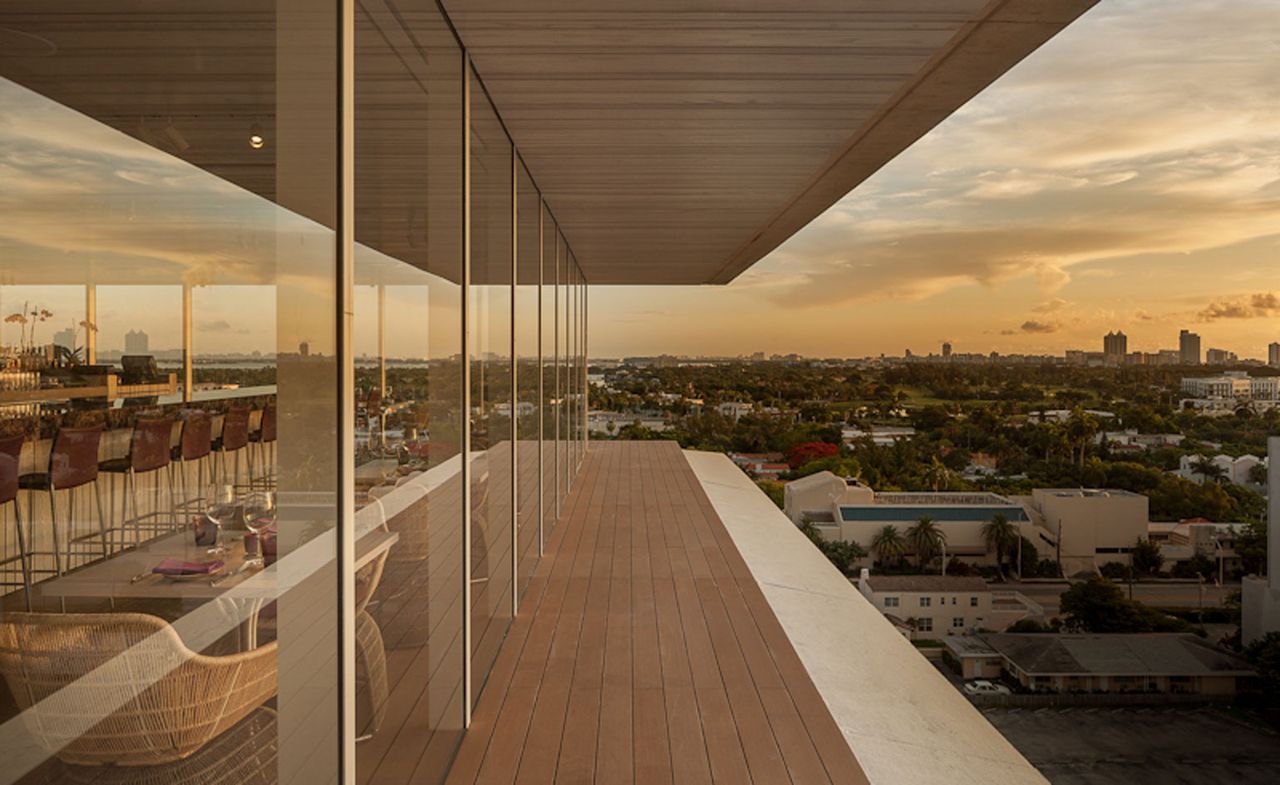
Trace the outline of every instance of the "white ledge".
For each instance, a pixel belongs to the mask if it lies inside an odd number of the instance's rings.
[[[781,511],[724,454],[686,451],[687,460],[796,650],[872,785],[1047,785],[1047,780],[835,569]]]

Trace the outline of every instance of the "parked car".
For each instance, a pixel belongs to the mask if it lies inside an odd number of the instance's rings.
[[[988,680],[980,679],[967,682],[963,685],[964,692],[969,695],[1007,695],[1011,694],[1011,690],[1004,685],[992,682]]]

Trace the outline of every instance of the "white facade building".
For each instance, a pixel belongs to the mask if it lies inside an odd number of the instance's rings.
[[[873,605],[902,629],[910,630],[910,637],[918,639],[935,639],[953,635],[963,635],[981,628],[987,628],[992,614],[992,593],[983,578],[974,576],[909,575],[871,575],[863,568],[859,581],[859,590]]]

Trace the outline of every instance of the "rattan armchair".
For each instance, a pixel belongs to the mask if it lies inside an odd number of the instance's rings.
[[[34,738],[59,759],[68,764],[138,766],[172,762],[188,757],[275,695],[277,688],[277,650],[274,642],[257,649],[228,656],[207,656],[190,651],[170,624],[152,615],[132,613],[105,614],[7,613],[0,623],[0,669]],[[72,691],[59,699],[45,700],[68,687]],[[138,678],[155,680],[139,692]]]

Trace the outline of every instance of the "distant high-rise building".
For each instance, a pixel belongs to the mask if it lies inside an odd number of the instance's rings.
[[[1179,346],[1180,362],[1185,365],[1199,365],[1201,361],[1201,339],[1199,335],[1184,329],[1180,331],[1179,340]]]
[[[1123,363],[1127,352],[1127,336],[1121,331],[1109,332],[1104,336],[1104,357],[1110,362]]]
[[[309,357],[309,343],[305,341],[299,343],[299,355],[302,357]]]
[[[947,342],[942,342],[942,357],[945,359],[949,359],[952,354],[952,347],[951,343]]]
[[[1210,348],[1206,351],[1205,358],[1206,365],[1222,365],[1235,362],[1239,359],[1235,353],[1222,349],[1214,348]]]
[[[131,330],[125,334],[125,353],[132,355],[142,355],[149,353],[149,337],[147,333],[137,330]]]
[[[1280,342],[1274,342],[1268,345],[1268,363],[1271,367],[1280,368]]]
[[[58,346],[62,346],[69,349],[74,349],[76,345],[77,329],[70,327],[65,329],[55,332],[52,339],[52,343]]]

